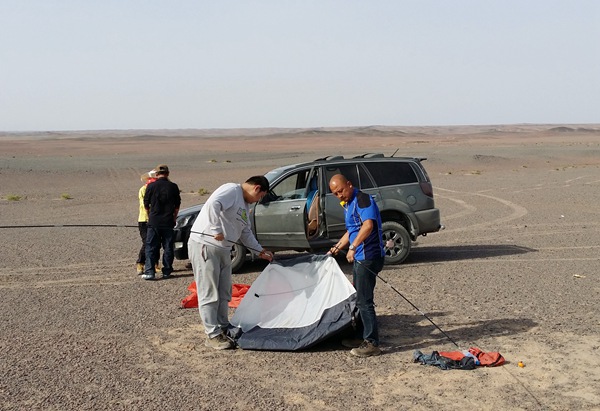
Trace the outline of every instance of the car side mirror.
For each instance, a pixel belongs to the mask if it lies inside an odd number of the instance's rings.
[[[277,199],[278,197],[274,192],[270,191],[261,199],[260,204],[266,204],[272,201],[278,200]]]

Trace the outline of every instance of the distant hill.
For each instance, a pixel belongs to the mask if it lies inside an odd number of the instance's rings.
[[[500,135],[507,133],[600,133],[600,124],[565,124],[561,125],[551,124],[516,124],[512,125],[462,125],[440,126],[385,126],[379,125],[348,127],[279,128],[243,128],[221,129],[196,129],[114,130],[49,131],[39,132],[0,132],[0,140],[65,139],[110,138],[127,138],[143,140],[152,140],[165,139],[170,137],[189,138],[249,137],[311,136],[319,135],[326,136],[344,135],[385,136],[408,136],[431,135],[445,136],[456,135]]]

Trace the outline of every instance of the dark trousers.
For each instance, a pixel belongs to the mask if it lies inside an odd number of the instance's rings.
[[[163,249],[162,268],[162,275],[169,275],[173,272],[174,250],[174,231],[172,227],[153,227],[148,225],[146,240],[146,246],[145,251],[146,257],[144,274],[155,275],[155,264],[159,259],[161,244]]]
[[[374,297],[374,291],[376,283],[377,275],[383,268],[384,260],[384,256],[378,259],[355,261],[353,265],[353,278],[354,286],[357,292],[357,306],[362,324],[363,331],[362,336],[363,339],[371,342],[376,345],[379,345],[378,327],[375,310]]]
[[[145,252],[146,245],[147,229],[147,222],[138,222],[138,227],[141,239],[142,244],[138,254],[138,257],[136,263],[141,264],[145,264],[146,259]]]

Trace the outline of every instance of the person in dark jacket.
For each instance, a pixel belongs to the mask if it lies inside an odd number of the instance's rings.
[[[169,169],[167,165],[161,164],[155,168],[156,180],[148,185],[144,197],[144,206],[148,213],[148,222],[146,242],[146,258],[143,280],[154,280],[156,272],[153,262],[158,261],[161,245],[163,249],[162,268],[162,278],[166,279],[170,277],[173,271],[174,251],[174,227],[181,203],[180,193],[177,185],[169,180]]]

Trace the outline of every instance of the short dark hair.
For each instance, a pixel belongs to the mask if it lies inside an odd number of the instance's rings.
[[[269,191],[269,181],[265,178],[267,177],[260,175],[262,176],[253,176],[246,180],[246,183],[253,185],[255,185],[260,186],[261,190],[259,191]]]

